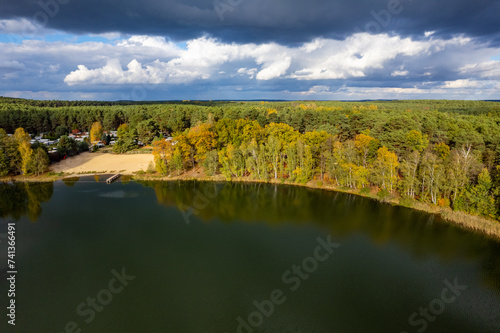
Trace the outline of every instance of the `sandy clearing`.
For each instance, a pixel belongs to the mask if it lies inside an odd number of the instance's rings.
[[[117,173],[126,174],[131,174],[136,171],[147,170],[150,162],[154,161],[154,158],[152,154],[127,154],[121,155],[105,153],[95,153],[85,152],[78,155],[61,161],[50,166],[50,170],[54,172],[78,173],[94,171],[99,173],[112,171]]]

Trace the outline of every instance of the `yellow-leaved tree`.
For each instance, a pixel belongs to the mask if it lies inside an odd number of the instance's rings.
[[[397,167],[398,169],[399,164],[397,155],[393,152],[389,151],[387,147],[383,146],[384,147],[378,149],[377,154],[377,158],[373,165],[373,169],[377,184],[383,188],[389,191],[393,190],[398,178]]]
[[[172,140],[168,141],[163,139],[153,142],[153,154],[157,171],[162,174],[168,174],[168,164],[171,159],[174,152],[174,146]]]
[[[369,131],[366,131],[362,133],[357,135],[354,142],[359,155],[360,155],[363,167],[367,168],[367,163],[368,157],[370,153],[378,144],[378,140],[373,137],[369,136]]]
[[[21,168],[22,174],[27,174],[28,172],[29,165],[31,161],[33,155],[33,151],[31,147],[30,138],[29,134],[25,132],[23,128],[17,128],[14,134],[14,138],[16,141],[21,158]]]
[[[101,123],[99,122],[94,122],[91,128],[90,135],[90,139],[92,143],[95,142],[100,141],[103,133],[103,127]]]

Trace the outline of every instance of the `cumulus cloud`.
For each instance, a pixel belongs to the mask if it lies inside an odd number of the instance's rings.
[[[499,62],[491,60],[492,56],[500,54],[500,49],[463,35],[444,40],[434,35],[412,38],[389,34],[370,35],[365,33],[356,33],[345,39],[315,38],[307,42],[289,46],[273,42],[259,43],[232,43],[206,36],[177,43],[164,37],[141,35],[75,43],[69,40],[63,41],[25,40],[21,43],[0,43],[0,95],[25,90],[32,96],[35,91],[58,91],[65,99],[79,91],[82,96],[113,96],[117,99],[135,99],[138,95],[142,99],[213,99],[296,98],[302,96],[325,99],[384,98],[468,98],[498,99]],[[131,93],[135,85],[144,86],[147,93]],[[458,92],[467,93],[462,97]]]
[[[291,58],[284,53],[276,54],[276,52],[285,48],[276,44],[267,44],[261,45],[247,44],[239,45],[234,43],[230,44],[220,42],[212,38],[203,37],[186,42],[186,49],[182,49],[170,43],[166,43],[162,37],[150,38],[133,36],[129,40],[119,43],[117,47],[152,48],[149,54],[162,55],[164,59],[173,58],[167,61],[162,61],[158,59],[143,66],[135,59],[127,65],[128,70],[123,70],[118,59],[109,60],[102,68],[90,69],[83,65],[79,65],[77,70],[71,72],[64,80],[68,85],[81,84],[98,84],[149,83],[185,83],[200,79],[204,80],[208,79],[215,73],[224,74],[226,71],[219,71],[219,66],[236,61],[254,60],[254,64],[261,65],[260,71],[250,70],[237,72],[240,74],[245,73],[260,80],[270,80],[284,75],[291,64]]]
[[[374,36],[364,33],[358,33],[343,41],[331,40],[321,40],[317,48],[306,55],[300,55],[302,62],[305,66],[301,69],[294,72],[291,77],[303,80],[334,79],[344,79],[354,77],[365,77],[367,70],[378,68],[382,68],[387,61],[395,58],[400,55],[405,56],[411,56],[428,51],[434,42],[430,41],[414,41],[409,38],[402,38],[398,36],[391,37],[386,34],[382,34]]]
[[[318,39],[292,48],[274,43],[248,44],[224,43],[212,38],[203,37],[187,42],[186,48],[182,49],[160,37],[134,36],[117,44],[118,48],[132,48],[142,55],[148,54],[159,58],[146,63],[136,60],[127,65],[128,69],[122,70],[120,61],[116,59],[99,68],[89,69],[84,65],[80,65],[65,78],[65,82],[71,85],[78,84],[86,84],[161,83],[183,83],[213,78],[214,73],[224,74],[229,73],[247,74],[249,78],[264,81],[282,78],[288,78],[300,80],[330,80],[368,77],[375,70],[383,70],[385,65],[394,66],[391,62],[398,58],[402,61],[416,57],[428,57],[452,47],[460,47],[470,44],[470,38],[459,37],[445,41],[438,39],[416,40],[383,34],[374,36],[364,33],[358,33],[343,41],[328,39]],[[237,69],[221,70],[225,66],[232,66],[245,61],[252,69],[241,68]],[[407,76],[410,71],[399,68],[389,72],[393,76]],[[254,71],[255,65],[260,67]]]
[[[151,72],[150,68],[143,68],[141,64],[136,60],[132,60],[127,66],[127,70],[123,71],[119,59],[110,59],[104,67],[96,69],[90,70],[83,65],[79,65],[77,70],[72,72],[63,80],[70,85],[80,82],[85,82],[89,84],[115,83],[115,84],[138,83],[147,83],[148,79],[155,75]]]

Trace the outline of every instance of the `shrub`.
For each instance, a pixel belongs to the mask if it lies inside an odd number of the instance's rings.
[[[366,186],[366,187],[361,188],[359,192],[361,194],[368,195],[370,192],[370,187]]]
[[[384,189],[381,189],[377,194],[378,199],[384,202],[389,200],[391,194],[388,190]]]
[[[405,195],[401,197],[400,204],[400,205],[405,207],[412,208],[414,203],[414,199],[412,197]]]
[[[155,164],[151,161],[148,166],[147,173],[152,174],[154,174],[156,172],[155,168]]]
[[[440,198],[437,203],[438,206],[441,207],[449,207],[450,205],[450,200],[447,198]]]

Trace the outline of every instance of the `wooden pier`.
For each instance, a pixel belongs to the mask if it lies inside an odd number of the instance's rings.
[[[111,178],[106,179],[106,183],[109,184],[110,184],[121,176],[121,174],[116,174],[110,177]]]

